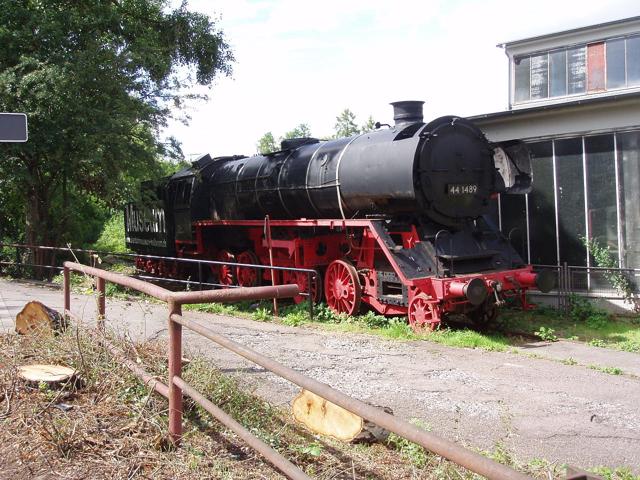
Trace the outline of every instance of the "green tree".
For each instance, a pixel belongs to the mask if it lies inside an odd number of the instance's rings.
[[[365,124],[362,125],[361,130],[360,128],[361,133],[365,133],[370,132],[376,129],[375,124],[376,123],[371,115],[370,115],[365,123]]]
[[[259,154],[265,154],[272,153],[279,150],[279,148],[273,135],[272,132],[267,132],[258,140],[257,147]]]
[[[169,0],[136,0],[77,2],[69,0],[0,0],[0,111],[27,112],[29,123],[29,142],[0,145],[0,177],[3,182],[2,189],[12,192],[14,205],[7,210],[21,226],[23,239],[29,243],[50,245],[79,239],[73,235],[82,227],[87,215],[95,217],[97,212],[85,209],[88,203],[104,208],[119,208],[132,196],[140,178],[152,175],[159,170],[158,160],[163,157],[182,155],[176,142],[162,143],[157,134],[172,114],[194,95],[187,93],[193,84],[210,85],[218,75],[229,74],[233,57],[223,35],[207,15],[188,11],[185,3],[172,10]]]
[[[354,113],[350,109],[346,108],[336,117],[335,132],[335,138],[349,137],[360,133],[360,129],[358,127],[356,123],[356,118]]]
[[[287,139],[298,138],[311,137],[312,135],[309,125],[304,123],[301,123],[293,129],[289,131],[284,134],[284,138]]]

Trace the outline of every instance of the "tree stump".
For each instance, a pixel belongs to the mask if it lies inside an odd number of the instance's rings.
[[[31,301],[25,305],[21,311],[16,317],[16,324],[15,329],[17,333],[25,335],[37,333],[45,333],[50,334],[62,331],[67,327],[67,322],[65,316],[37,301]]]
[[[41,383],[46,383],[51,387],[72,381],[76,374],[76,370],[71,368],[59,365],[36,364],[34,365],[25,365],[18,367],[18,376],[27,382],[31,384],[39,385]]]

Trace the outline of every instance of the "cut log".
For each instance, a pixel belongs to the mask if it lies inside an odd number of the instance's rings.
[[[26,335],[36,333],[46,333],[50,334],[62,331],[68,326],[65,317],[58,312],[37,301],[31,301],[25,305],[21,312],[16,316],[16,325],[15,329],[17,333]]]
[[[71,368],[59,365],[36,364],[34,365],[26,365],[18,367],[18,376],[29,383],[39,384],[43,382],[52,385],[69,382],[76,374],[76,370]]]
[[[357,415],[342,408],[313,393],[303,389],[299,395],[293,400],[293,413],[294,417],[297,421],[302,423],[315,433],[335,438],[344,441],[351,441],[360,433],[363,427],[363,419]]]

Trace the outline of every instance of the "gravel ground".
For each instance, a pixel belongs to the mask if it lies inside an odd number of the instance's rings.
[[[534,343],[521,347],[514,353],[452,348],[424,341],[390,341],[367,335],[322,332],[311,328],[296,328],[229,317],[188,312],[190,316],[207,324],[214,330],[346,393],[371,403],[391,407],[396,415],[408,419],[420,419],[431,427],[432,431],[475,448],[490,449],[501,443],[522,462],[540,458],[585,468],[598,465],[628,466],[640,474],[640,355],[613,351],[572,342]],[[238,375],[260,395],[277,404],[288,404],[299,389],[188,331],[185,337],[187,348],[207,354],[222,370]],[[109,326],[139,339],[166,335],[166,307],[154,304],[107,300]],[[0,328],[11,329],[12,318],[29,299],[37,299],[54,308],[62,308],[62,293],[58,290],[0,280]],[[95,311],[95,300],[89,296],[74,295],[71,309],[89,322]],[[626,375],[612,375],[588,368],[589,363],[622,368]],[[578,365],[566,365],[558,361],[570,357],[578,361]]]

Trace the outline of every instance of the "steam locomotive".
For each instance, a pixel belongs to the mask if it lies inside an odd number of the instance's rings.
[[[527,308],[526,292],[532,288],[546,292],[553,288],[556,280],[551,272],[534,272],[498,230],[488,214],[491,202],[499,193],[526,193],[531,187],[530,156],[522,142],[492,143],[468,119],[448,115],[424,124],[421,101],[393,102],[395,125],[346,138],[324,141],[313,138],[284,139],[278,152],[254,156],[200,157],[191,166],[163,179],[143,183],[141,200],[128,204],[125,213],[127,247],[141,254],[215,260],[246,265],[222,265],[211,268],[214,281],[223,286],[253,286],[272,281],[271,272],[248,266],[259,264],[314,269],[317,273],[311,285],[305,272],[277,271],[276,283],[295,283],[316,300],[324,299],[336,313],[356,314],[365,306],[385,315],[406,315],[413,329],[435,328],[447,314],[465,314],[479,324],[493,319],[506,299],[512,296]],[[139,257],[138,268],[159,276],[180,276],[179,265],[167,261]]]

